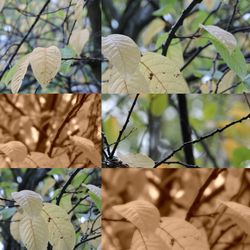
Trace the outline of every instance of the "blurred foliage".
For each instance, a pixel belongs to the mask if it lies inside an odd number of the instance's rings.
[[[16,208],[13,204],[11,194],[12,192],[24,190],[32,190],[40,194],[45,202],[56,204],[56,199],[62,191],[62,195],[60,202],[60,206],[68,212],[70,211],[71,221],[73,223],[76,234],[76,244],[80,245],[75,249],[89,250],[96,249],[100,243],[101,224],[100,219],[100,212],[94,202],[90,197],[85,185],[86,184],[90,184],[101,187],[101,173],[96,169],[86,169],[78,171],[70,181],[64,191],[61,190],[67,182],[74,171],[67,169],[38,169],[34,170],[30,169],[15,169],[11,170],[7,169],[0,169],[0,244],[0,249],[25,249],[14,240],[10,234],[9,227],[12,215],[16,212]],[[9,201],[1,200],[2,198],[11,200]],[[79,244],[81,241],[85,241],[81,244]],[[92,236],[99,236],[100,236],[95,238]]]
[[[179,125],[179,117],[177,101],[175,95],[140,95],[138,101],[122,139],[117,150],[122,153],[142,153],[148,155],[155,161],[159,161],[182,144],[181,131]],[[249,107],[246,101],[246,97],[242,95],[187,95],[189,116],[192,129],[192,136],[194,140],[200,136],[205,135],[218,128],[222,128],[229,123],[249,114]],[[244,167],[249,166],[250,155],[249,152],[250,147],[249,138],[250,121],[246,120],[241,123],[235,124],[230,128],[203,141],[216,161],[218,166]],[[123,126],[132,102],[134,96],[125,96],[103,95],[102,109],[103,111],[103,128],[109,144],[113,144],[117,139],[120,130]],[[196,159],[196,164],[202,167],[214,167],[204,148],[202,143],[194,144],[194,155]],[[169,161],[183,161],[184,156],[181,152],[177,152]],[[173,168],[179,165],[171,165]]]
[[[158,208],[162,217],[174,217],[184,219],[195,199],[200,188],[209,177],[213,170],[207,169],[192,170],[180,169],[157,169],[153,170],[145,169],[103,169],[102,176],[103,185],[102,194],[103,203],[102,222],[103,227],[102,242],[104,250],[116,250],[129,249],[132,237],[135,227],[122,218],[111,206],[125,204],[131,201],[140,200],[145,200],[150,202]],[[249,197],[250,174],[249,170],[237,169],[225,169],[215,178],[211,180],[209,186],[203,191],[196,209],[192,215],[190,222],[197,228],[198,228],[210,247],[209,249],[218,250],[223,250],[230,249],[234,250],[249,249],[250,237],[244,233],[239,226],[234,223],[224,207],[219,205],[219,201],[233,201],[249,207]]]

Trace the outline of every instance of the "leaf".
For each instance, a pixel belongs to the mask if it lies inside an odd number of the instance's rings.
[[[70,46],[66,46],[60,50],[62,58],[66,59],[67,58],[74,58],[76,55],[76,53]],[[67,74],[70,70],[70,68],[72,64],[75,61],[71,60],[63,60],[61,64],[60,72],[64,74]]]
[[[219,53],[223,59],[227,64],[229,68],[233,70],[242,80],[244,79],[247,73],[247,65],[244,56],[241,51],[238,45],[236,40],[230,33],[225,35],[224,36],[224,32],[229,33],[224,30],[223,35],[218,35],[217,37],[209,32],[210,35],[209,38],[212,42]],[[207,27],[209,26],[205,26],[203,27]],[[211,27],[215,27],[217,26],[213,26]],[[223,38],[220,37],[222,36]]]
[[[247,167],[248,163],[249,161],[250,163],[250,149],[249,149],[245,147],[240,147],[236,148],[233,152],[232,162],[235,167]]]
[[[40,48],[42,47],[35,48],[31,54],[30,61],[31,65],[34,75],[37,80],[42,86],[43,87],[50,83],[50,82],[55,76],[59,70],[61,65],[61,54],[59,49],[55,46],[52,46],[48,48]]]
[[[87,42],[88,42],[90,34],[88,29],[77,29],[73,31],[69,41],[69,45],[75,50],[78,56],[80,55],[82,50]]]
[[[189,89],[177,65],[171,60],[159,54],[151,52],[146,52],[143,56],[140,63],[140,70],[145,78],[149,84],[149,88],[151,93],[189,93]]]
[[[134,41],[130,38],[126,36],[117,34],[113,34],[102,38],[102,52],[103,54],[117,70],[125,80],[128,80],[130,77],[136,70],[139,64],[141,55],[140,56],[140,51],[138,47]]]
[[[46,250],[48,242],[49,234],[47,226],[42,216],[29,217],[27,214],[20,222],[19,225],[19,230],[21,239],[27,249],[28,250]]]
[[[79,0],[78,0],[75,6],[74,11],[74,18],[76,21],[81,17],[82,9],[83,11],[84,1],[80,0]]]
[[[83,184],[83,185],[89,189],[89,194],[91,198],[96,205],[96,206],[99,210],[101,213],[101,188],[98,187],[94,185],[90,184],[87,185]]]
[[[124,155],[120,153],[117,153],[119,159],[124,163],[129,165],[130,167],[153,168],[155,164],[153,160],[149,157],[145,155],[141,154],[135,154],[131,153],[126,155]]]
[[[22,162],[28,154],[26,146],[21,142],[17,141],[11,141],[4,144],[0,144],[0,151],[4,153],[7,156],[13,161],[18,162]]]
[[[155,116],[159,116],[158,117],[162,115],[166,109],[167,105],[167,97],[168,96],[159,94],[157,95],[151,95],[151,102],[150,109],[151,113]]]
[[[75,233],[74,228],[70,221],[70,217],[65,210],[58,206],[53,204],[45,203],[44,204],[42,211],[42,216],[44,217],[48,227],[49,231],[49,241],[53,247],[53,250],[72,250],[74,249],[75,241]]]
[[[105,134],[107,138],[108,143],[110,144],[114,143],[117,139],[119,134],[120,128],[119,122],[118,122],[117,118],[111,115],[104,121],[103,129]]]
[[[16,208],[14,207],[9,207],[11,208],[6,207],[0,210],[0,218],[4,220],[6,220],[10,218],[16,211]]]
[[[227,213],[232,220],[247,234],[249,234],[250,230],[250,208],[244,205],[234,202],[228,201],[230,202],[222,202],[224,201],[220,202],[228,208],[226,213]]]
[[[70,138],[77,146],[81,147],[85,157],[95,165],[95,167],[100,167],[101,165],[101,156],[100,149],[97,149],[92,141],[83,137],[77,136],[71,136]]]
[[[11,73],[12,68],[9,73],[11,74],[14,71],[15,72],[11,80],[10,85],[12,93],[18,93],[19,90],[21,86],[23,80],[28,68],[30,61],[30,56],[28,55],[23,58],[13,67],[13,71]]]
[[[132,74],[130,78],[126,79],[122,77],[115,67],[112,67],[109,81],[108,86],[108,93],[127,94],[145,93],[149,93],[148,85],[146,80],[139,70],[137,70]]]
[[[137,200],[121,205],[117,205],[113,206],[113,209],[119,214],[134,225],[143,235],[147,236],[154,232],[155,232],[156,228],[160,225],[160,215],[158,209],[151,203],[147,201],[143,200]]]
[[[16,212],[13,216],[11,220],[10,227],[10,232],[13,238],[17,241],[21,241],[21,238],[19,228],[20,222],[22,218],[23,220],[24,216],[24,215],[19,212]]]
[[[172,248],[169,248],[166,244],[159,236],[154,233],[150,234],[150,236],[148,237],[143,236],[137,229],[134,233],[131,244],[131,246],[130,250],[169,250]]]
[[[211,25],[203,26],[205,25],[200,24],[200,28],[202,28],[204,29],[217,40],[222,44],[231,52],[236,49],[237,45],[237,41],[235,37],[230,33],[224,30],[217,26]]]
[[[0,0],[0,13],[3,8],[5,3],[5,0]]]
[[[208,245],[207,247],[207,242],[204,241],[204,238],[199,230],[189,223],[183,219],[176,218],[172,217],[163,217],[162,216],[160,225],[156,232],[166,243],[170,249],[175,250],[209,250]]]
[[[148,25],[143,33],[143,42],[144,46],[148,46],[152,41],[153,38],[157,35],[164,29],[166,24],[162,19],[158,18],[156,19],[155,19]]]
[[[37,216],[41,213],[42,207],[42,200],[41,196],[37,193],[30,190],[24,190],[17,192],[13,192],[12,195],[13,198],[22,209],[23,207],[24,212],[25,212],[30,216]]]

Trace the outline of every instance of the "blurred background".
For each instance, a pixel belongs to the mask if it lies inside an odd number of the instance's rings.
[[[155,161],[159,161],[181,145],[182,145],[181,131],[179,122],[180,118],[178,108],[176,95],[140,95],[132,114],[130,121],[120,142],[117,151],[123,154],[132,153],[142,153],[147,155]],[[192,133],[192,139],[198,138],[226,125],[231,122],[242,118],[250,113],[246,97],[248,96],[240,95],[193,95],[187,95],[188,105],[188,112]],[[197,165],[201,167],[212,167],[216,166],[225,167],[244,167],[249,166],[250,154],[250,134],[249,136],[250,123],[249,119],[234,125],[223,132],[215,135],[201,142],[194,145],[194,154]],[[102,104],[103,130],[107,138],[109,144],[113,145],[116,141],[120,130],[123,126],[127,117],[130,108],[134,99],[133,95],[128,96],[122,95],[102,95]],[[183,152],[179,151],[169,161],[184,161]],[[178,165],[170,165],[176,167]]]

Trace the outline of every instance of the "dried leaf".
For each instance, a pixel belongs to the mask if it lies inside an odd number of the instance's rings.
[[[157,230],[156,233],[165,241],[169,248],[169,249],[176,250],[209,250],[207,244],[204,240],[204,238],[199,230],[189,223],[183,219],[176,218],[172,217],[162,217],[161,220],[160,226]]]
[[[88,158],[95,166],[96,167],[100,167],[101,165],[101,155],[100,150],[96,148],[94,144],[91,140],[78,136],[70,136],[71,140],[75,142],[74,143],[78,146],[81,147],[85,157]]]
[[[6,155],[12,160],[16,162],[22,162],[26,157],[28,153],[26,146],[21,142],[17,141],[11,141],[9,142],[4,144],[0,144],[0,151],[1,151]]]
[[[158,209],[151,203],[147,201],[140,200],[136,200],[122,205],[119,205],[113,206],[113,209],[119,214],[127,220],[131,222],[141,233],[147,237],[149,235],[154,232],[155,232],[156,228],[160,225],[160,215]]]

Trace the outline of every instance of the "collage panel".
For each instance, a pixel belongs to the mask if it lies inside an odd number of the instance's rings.
[[[44,94],[36,95],[37,94],[24,95],[20,94],[12,95],[1,94],[0,99],[1,118],[0,131],[1,136],[0,143],[0,168],[92,168],[101,167],[101,98],[100,94]]]
[[[245,0],[226,1],[194,0],[171,1],[166,0],[156,1],[117,1],[103,0],[102,9],[102,52],[106,60],[103,67],[102,88],[103,93],[114,94],[159,93],[212,93],[216,94],[223,93],[237,93],[249,92],[249,43],[249,3]]]
[[[103,150],[103,167],[115,167],[175,168],[184,167],[188,168],[219,167],[249,167],[250,157],[249,142],[250,120],[249,103],[250,99],[250,95],[203,95],[199,94],[179,95],[151,94],[123,95],[102,95]]]
[[[102,169],[102,197],[103,201],[102,218],[102,250],[144,249],[160,250],[179,249],[208,250],[220,250],[231,249],[235,250],[248,249],[250,244],[249,229],[249,180],[250,173],[248,169],[234,169],[230,168],[214,169],[201,169]]]
[[[87,250],[100,248],[101,240],[101,174],[100,169],[24,169],[0,169],[0,249],[20,250],[25,249],[39,250],[46,249],[68,249]]]
[[[88,0],[56,1],[49,0],[35,1],[27,0],[10,1],[0,0],[0,93],[66,93],[96,93],[101,91],[101,32],[101,12],[99,0]]]

